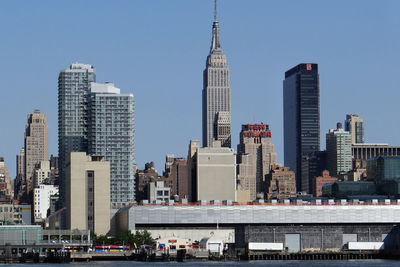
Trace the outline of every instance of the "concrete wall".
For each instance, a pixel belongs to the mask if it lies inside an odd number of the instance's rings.
[[[348,204],[340,205],[298,205],[267,204],[263,205],[201,205],[197,206],[185,205],[176,206],[170,205],[155,205],[133,206],[128,208],[129,215],[125,219],[131,228],[136,224],[144,225],[161,224],[170,225],[189,224],[199,226],[206,224],[263,224],[341,224],[376,223],[380,224],[385,223],[398,223],[400,220],[400,204],[392,205],[352,205]]]
[[[128,230],[135,231],[135,225],[134,225],[131,227],[129,227],[129,220],[130,222],[129,213],[129,208],[123,208],[119,210],[118,211],[115,215],[114,214],[113,220],[115,220],[115,231],[113,228],[113,223],[111,226],[111,230],[110,232],[114,233],[123,232]]]
[[[197,151],[197,200],[231,200],[236,201],[236,157],[234,151],[228,148],[199,148]]]
[[[391,244],[389,236],[393,235],[396,225],[394,224],[339,224],[321,225],[311,224],[309,225],[259,225],[241,226],[236,228],[236,242],[235,246],[238,248],[244,248],[248,242],[270,242],[283,243],[285,248],[287,245],[285,242],[285,234],[300,234],[301,250],[315,249],[319,250],[342,249],[344,244],[343,234],[357,234],[357,242],[385,242],[385,246]]]
[[[94,220],[93,225],[93,229],[96,234],[101,235],[107,234],[110,229],[110,163],[103,161],[92,161],[92,157],[83,152],[72,152],[67,160],[66,177],[66,223],[67,229],[79,229],[81,230],[88,229],[88,216],[92,215]],[[87,172],[92,170],[94,174],[93,184],[94,183],[93,202],[91,207],[88,198],[89,194],[88,189],[88,181]]]
[[[116,215],[118,211],[118,209],[112,208],[110,210],[110,230],[108,234],[112,236],[115,236],[117,232],[117,217]]]

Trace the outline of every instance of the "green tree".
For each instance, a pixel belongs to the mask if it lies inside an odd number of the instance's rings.
[[[145,244],[150,246],[153,242],[153,238],[152,238],[150,233],[146,230],[141,231],[137,230],[133,235],[131,231],[127,230],[127,231],[120,232],[114,237],[108,237],[104,235],[97,236],[95,233],[91,233],[92,238],[94,247],[95,246],[108,245],[131,245],[133,248],[135,243],[137,247],[138,247]]]
[[[93,246],[110,245],[110,240],[106,237],[108,236],[102,235],[98,236],[95,234],[93,235],[92,236]]]
[[[137,230],[134,236],[134,239],[137,246],[143,245],[144,244],[151,245],[153,242],[153,238],[152,238],[150,233],[146,230],[140,231]]]

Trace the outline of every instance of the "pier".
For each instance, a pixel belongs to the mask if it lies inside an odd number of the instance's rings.
[[[110,260],[132,260],[137,259],[138,252],[135,250],[131,250],[133,251],[112,252],[101,252],[97,251],[87,252],[74,252],[70,253],[70,259],[72,262],[79,261],[89,261]]]
[[[355,252],[347,252],[336,252],[335,253],[329,252],[322,252],[290,253],[249,253],[245,259],[253,261],[256,260],[355,260],[378,259],[386,259],[385,255],[380,252],[361,252],[363,251]]]

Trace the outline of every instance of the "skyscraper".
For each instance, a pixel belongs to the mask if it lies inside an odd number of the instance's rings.
[[[361,118],[356,114],[347,114],[346,116],[345,127],[345,131],[346,131],[350,132],[352,140],[352,144],[355,144],[364,143],[364,123],[362,118]]]
[[[135,198],[134,187],[134,169],[136,165],[134,155],[134,103],[132,94],[120,94],[120,89],[114,87],[112,83],[99,84],[95,83],[96,77],[94,67],[86,64],[74,63],[67,69],[60,72],[59,81],[59,164],[60,198],[62,205],[65,201],[65,177],[66,159],[70,152],[86,152],[92,155],[102,155],[110,163],[111,199],[112,204],[133,202]]]
[[[255,201],[257,193],[265,193],[264,187],[265,177],[270,171],[272,165],[277,163],[277,155],[274,151],[274,146],[272,143],[271,132],[268,125],[262,123],[260,124],[248,124],[242,125],[242,129],[240,133],[240,143],[238,147],[237,164],[238,162],[238,202],[244,202]]]
[[[63,205],[65,201],[65,175],[66,159],[70,152],[87,152],[87,96],[89,92],[90,83],[95,82],[96,78],[95,70],[94,66],[88,64],[72,63],[69,68],[62,70],[59,75],[58,82],[58,138],[59,160],[59,175],[60,197],[61,204]]]
[[[110,167],[111,171],[110,176],[111,189],[110,194],[112,203],[127,203],[135,201],[134,183],[135,185],[134,168],[136,164],[134,154],[134,103],[133,94],[120,94],[120,89],[115,87],[113,83],[106,83],[102,84],[92,83],[88,100],[88,153],[91,155],[103,155],[106,161],[110,161]]]
[[[222,50],[220,43],[219,22],[218,24],[217,17],[216,0],[215,1],[214,20],[212,34],[212,40],[210,52],[207,58],[206,67],[203,73],[202,109],[203,131],[203,147],[208,147],[213,146],[213,140],[220,140],[223,147],[231,147],[231,97],[229,75],[229,69],[226,62],[226,57]]]
[[[284,158],[285,166],[289,166],[296,173],[296,182],[297,190],[309,191],[308,185],[308,181],[302,186],[303,182],[302,175],[302,158],[307,156],[312,152],[320,150],[320,102],[319,97],[320,93],[319,86],[319,82],[318,65],[313,63],[307,64],[302,63],[285,72],[285,79],[283,83],[284,127]]]
[[[39,110],[34,110],[34,113],[28,115],[28,121],[25,128],[25,139],[24,144],[25,146],[24,150],[25,154],[24,160],[25,158],[25,176],[26,192],[27,194],[31,193],[34,187],[34,172],[36,165],[43,161],[48,160],[48,126],[46,120],[46,115],[39,112]]]
[[[20,155],[19,153],[16,157],[16,173],[17,171],[16,178],[14,184],[14,195],[15,199],[20,199],[22,195],[24,190],[25,176],[25,153],[24,148],[20,148]]]
[[[341,123],[338,123],[336,130],[331,129],[326,135],[326,139],[327,167],[330,173],[334,176],[340,175],[346,173],[352,169],[352,151],[351,136],[349,132],[343,130]]]

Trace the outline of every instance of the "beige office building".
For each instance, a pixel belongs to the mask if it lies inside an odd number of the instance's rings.
[[[219,111],[216,116],[217,116],[216,122],[215,137],[216,140],[221,142],[221,146],[224,147],[231,147],[231,116],[230,112],[223,111]]]
[[[212,147],[206,147],[202,148],[198,147],[198,141],[193,142],[191,141],[189,152],[189,158],[192,154],[190,167],[194,169],[191,173],[192,187],[192,200],[197,201],[204,200],[208,201],[213,200],[227,200],[236,201],[236,155],[232,148],[222,147],[220,141],[215,141]]]
[[[292,197],[296,197],[296,182],[295,175],[294,171],[291,171],[289,167],[285,167],[279,164],[276,164],[271,167],[271,171],[266,177],[266,182],[265,182],[267,194],[267,199],[286,199]]]
[[[25,154],[25,175],[26,193],[30,193],[34,187],[34,172],[36,165],[43,161],[48,160],[48,126],[46,120],[46,115],[39,112],[39,110],[34,110],[34,113],[28,115],[28,122],[25,129],[25,146],[24,150]]]
[[[356,114],[348,114],[346,115],[345,126],[345,131],[349,132],[351,135],[351,142],[353,145],[356,144],[364,143],[364,124],[363,119]]]
[[[110,229],[110,163],[105,161],[103,156],[90,156],[83,152],[71,152],[67,159],[66,170],[66,223],[67,229],[91,230],[100,235],[104,235],[108,233]]]
[[[257,196],[257,193],[265,193],[264,183],[265,181],[265,175],[269,174],[272,165],[277,163],[277,155],[274,151],[274,146],[272,142],[271,132],[268,125],[262,123],[260,124],[248,124],[242,125],[242,129],[240,135],[240,143],[238,146],[238,154],[237,158],[238,168],[238,185],[237,192],[238,202],[248,202],[256,200]]]
[[[35,187],[39,187],[42,183],[50,184],[50,177],[51,173],[50,166],[50,161],[46,160],[47,161],[40,161],[40,162],[35,169],[34,174],[34,183]]]

